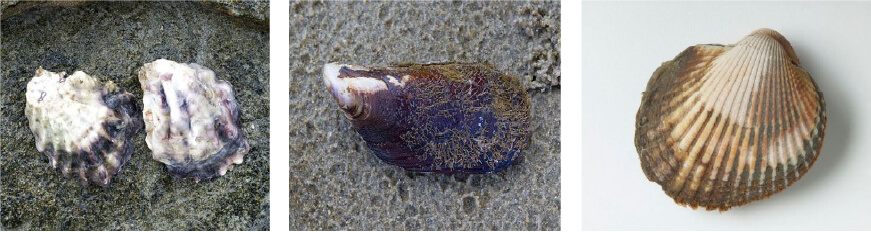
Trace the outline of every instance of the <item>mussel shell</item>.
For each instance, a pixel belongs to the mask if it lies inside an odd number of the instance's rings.
[[[328,89],[352,122],[356,130],[376,156],[388,163],[416,172],[459,173],[487,173],[499,171],[513,163],[527,146],[529,135],[530,103],[529,97],[516,78],[499,72],[489,65],[466,63],[440,63],[436,64],[407,64],[385,67],[367,67],[351,65],[330,64],[324,65],[324,81]]]
[[[635,142],[643,170],[648,179],[661,185],[664,191],[679,204],[721,211],[771,196],[796,182],[811,168],[818,156],[822,146],[826,124],[825,103],[823,95],[809,73],[805,71],[791,46],[781,34],[769,29],[760,29],[752,33],[734,45],[700,45],[689,47],[673,60],[664,63],[654,73],[649,82],[637,114]]]

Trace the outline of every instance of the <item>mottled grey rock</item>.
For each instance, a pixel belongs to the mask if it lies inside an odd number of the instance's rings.
[[[0,0],[0,12],[1,12],[10,6],[14,5],[20,1],[17,0]]]
[[[290,193],[290,229],[299,230],[560,230],[560,173],[559,2],[459,2],[292,2],[290,8]],[[499,70],[519,77],[532,96],[531,142],[529,147],[517,163],[498,173],[481,175],[452,175],[407,173],[401,168],[384,163],[371,153],[329,94],[321,79],[321,69],[325,63],[334,62],[374,65],[408,62],[423,63],[444,61],[473,62],[490,62]]]
[[[269,110],[269,72],[268,31],[249,27],[230,16],[196,2],[87,2],[72,6],[43,5],[29,8],[0,20],[2,31],[1,51],[2,103],[0,155],[0,229],[9,230],[269,230]],[[251,146],[243,164],[237,165],[224,176],[211,181],[197,183],[172,176],[163,164],[154,160],[144,141],[144,134],[134,139],[134,152],[121,171],[106,188],[94,186],[83,187],[76,179],[64,177],[52,170],[46,157],[37,151],[24,114],[26,84],[39,66],[55,72],[81,70],[104,81],[110,80],[140,98],[137,104],[141,105],[142,92],[137,79],[137,71],[144,64],[160,58],[197,63],[212,68],[217,76],[233,84],[242,113],[241,124]]]
[[[264,23],[268,24],[269,18],[269,0],[216,0],[214,1],[203,1],[203,3],[211,4],[221,8],[225,12],[231,15],[244,17],[248,17],[255,20],[264,21]]]
[[[86,2],[82,1],[30,1],[8,0],[0,0],[0,19],[4,19],[10,16],[13,16],[26,11],[32,8],[37,7],[47,6],[54,7],[71,7],[80,5]]]
[[[204,0],[200,3],[214,7],[220,11],[233,16],[243,17],[256,24],[268,25],[269,21],[269,0]],[[24,11],[30,8],[42,6],[77,6],[86,3],[86,1],[65,0],[61,1],[30,1],[8,0],[0,0],[0,18],[15,15]],[[5,9],[9,9],[8,13]]]

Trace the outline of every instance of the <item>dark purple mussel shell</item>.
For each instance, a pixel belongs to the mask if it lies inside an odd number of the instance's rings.
[[[489,173],[501,170],[513,163],[527,146],[529,138],[530,110],[530,98],[516,78],[499,72],[489,65],[470,63],[408,64],[384,67],[368,67],[330,63],[323,67],[323,79],[326,86],[356,130],[376,156],[388,163],[416,172],[457,173]]]

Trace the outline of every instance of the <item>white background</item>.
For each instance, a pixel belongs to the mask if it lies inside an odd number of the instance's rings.
[[[289,153],[289,126],[290,122],[289,115],[289,26],[289,1],[270,1],[270,8],[270,107],[270,219],[270,231],[288,231],[289,227]]]
[[[561,109],[561,153],[561,214],[561,231],[580,231],[582,227],[582,185],[581,180],[582,170],[576,167],[581,166],[582,137],[582,93],[576,90],[583,88],[581,75],[582,53],[582,16],[581,11],[582,1],[561,1],[561,41],[568,41],[560,43],[561,51],[561,77],[560,84],[570,91],[562,91],[560,111]]]
[[[724,3],[702,2],[689,3],[685,2],[584,2],[582,12],[583,42],[582,81],[583,111],[582,128],[582,195],[583,229],[594,230],[624,229],[713,230],[769,229],[812,230],[871,229],[871,102],[871,2],[838,3],[834,2],[773,2],[769,3],[741,2]],[[759,201],[724,212],[697,210],[676,205],[656,183],[649,182],[642,171],[633,140],[635,116],[648,80],[656,68],[689,46],[707,43],[733,44],[754,30],[763,27],[775,29],[791,42],[802,64],[811,74],[822,90],[827,104],[828,126],[821,155],[810,171],[794,185],[768,199]]]

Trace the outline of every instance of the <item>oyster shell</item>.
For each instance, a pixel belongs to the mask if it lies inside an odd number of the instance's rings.
[[[222,176],[235,164],[241,164],[249,146],[240,127],[240,109],[235,99],[232,87],[228,82],[216,79],[214,72],[205,67],[195,64],[182,64],[163,59],[143,65],[139,72],[139,80],[144,93],[143,102],[143,117],[146,128],[146,143],[153,153],[153,159],[165,164],[170,172],[184,178],[191,177],[196,181]]]
[[[514,162],[527,146],[529,137],[530,99],[516,78],[496,71],[492,66],[466,63],[408,64],[386,67],[368,67],[331,63],[323,66],[323,80],[326,86],[356,130],[376,156],[385,162],[416,172],[460,173],[487,173],[499,171]]]
[[[826,121],[825,104],[822,94],[809,73],[805,71],[789,42],[777,32],[769,29],[758,29],[734,45],[698,45],[687,48],[673,60],[664,63],[654,73],[649,82],[637,114],[635,142],[643,170],[648,179],[661,185],[664,191],[679,204],[724,211],[730,208],[768,197],[783,190],[801,178],[813,165],[822,146]]]
[[[40,67],[25,89],[26,104],[25,113],[35,140],[37,150],[44,153],[49,158],[51,166],[66,176],[73,175],[78,177],[84,185],[92,183],[102,186],[108,185],[111,179],[129,159],[133,149],[130,139],[141,130],[142,124],[138,116],[138,108],[134,102],[133,95],[125,92],[110,82],[102,84],[95,78],[78,71],[67,77],[65,73],[56,73],[45,70]]]

